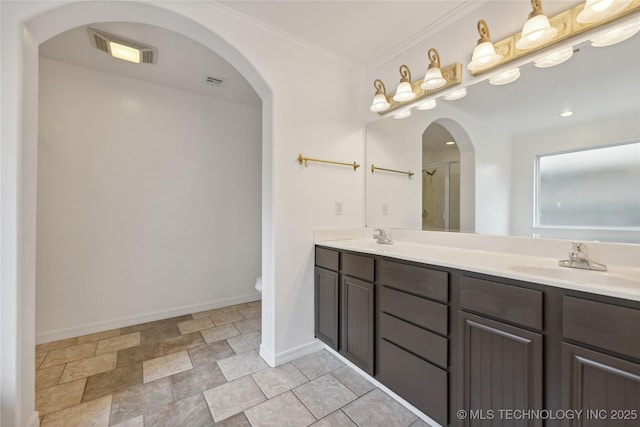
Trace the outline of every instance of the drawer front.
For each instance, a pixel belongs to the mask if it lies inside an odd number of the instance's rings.
[[[348,253],[344,253],[343,256],[342,273],[358,278],[372,282],[374,279],[374,259],[366,256],[357,255]]]
[[[563,300],[563,333],[564,337],[578,341],[618,353],[640,359],[640,310],[629,308],[577,298],[565,296]]]
[[[379,351],[379,371],[376,379],[397,393],[413,405],[442,425],[447,425],[448,389],[447,372],[415,356],[384,340],[380,340]]]
[[[380,313],[379,325],[380,337],[389,341],[445,369],[447,368],[447,349],[448,339],[410,324],[384,313]]]
[[[380,290],[379,306],[381,311],[443,335],[447,335],[448,329],[448,315],[447,306],[442,304],[397,291],[383,286]]]
[[[485,314],[500,319],[539,330],[543,330],[543,295],[541,291],[522,288],[515,286],[502,284],[491,281],[462,276],[460,284],[460,304],[462,308]]]
[[[339,271],[339,252],[335,250],[328,249],[319,247],[315,247],[315,264],[318,266],[335,271]]]
[[[422,296],[444,302],[448,302],[448,273],[427,268],[387,261],[380,261],[378,265],[378,282],[384,285]]]

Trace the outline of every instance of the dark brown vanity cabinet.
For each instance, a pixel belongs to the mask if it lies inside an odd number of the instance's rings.
[[[640,309],[625,307],[587,299],[564,296],[563,301],[562,384],[562,393],[563,407],[579,410],[590,411],[591,419],[584,418],[577,421],[567,421],[564,425],[596,425],[637,426],[640,422]]]
[[[384,257],[316,247],[315,283],[316,336],[417,408],[442,425],[539,426],[637,426],[640,420],[640,302],[621,299],[465,271],[438,267]],[[517,420],[503,416],[499,410],[584,411],[579,419],[545,419],[538,417]],[[465,410],[466,418],[457,417],[458,410]]]
[[[379,260],[377,271],[378,300],[377,357],[376,379],[391,389],[442,425],[447,425],[449,383],[448,368],[448,304],[449,286],[449,272],[388,260]]]
[[[373,258],[320,247],[316,247],[315,258],[314,308],[315,316],[315,336],[340,353],[370,375],[374,374],[374,331],[375,313],[374,262]]]
[[[315,269],[314,294],[315,336],[336,351],[339,347],[339,265],[340,255],[338,251],[331,250],[317,247],[315,251],[315,259],[316,265]]]
[[[511,425],[514,421],[497,417],[500,409],[543,409],[543,335],[539,332],[542,328],[543,300],[541,291],[518,287],[462,275],[460,279],[460,310],[458,314],[458,330],[459,407],[471,414],[496,415],[491,421],[491,426]],[[474,419],[470,417],[464,420],[464,425],[482,425],[487,419]],[[522,425],[542,425],[542,420],[530,420]]]
[[[374,259],[369,257],[347,253],[342,253],[341,298],[340,306],[341,312],[341,319],[339,352],[370,375],[374,375],[374,310],[375,306],[374,291]]]

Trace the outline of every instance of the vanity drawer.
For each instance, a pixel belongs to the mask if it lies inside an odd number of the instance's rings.
[[[390,314],[396,317],[446,336],[448,330],[448,311],[447,306],[439,303],[394,290],[383,286],[380,290],[379,307],[381,312]]]
[[[563,336],[567,338],[618,353],[640,359],[640,310],[577,298],[563,296]]]
[[[369,257],[348,253],[343,253],[342,262],[342,273],[357,278],[372,282],[374,279],[374,259]]]
[[[379,320],[379,329],[380,337],[389,341],[443,368],[447,369],[447,351],[448,339],[430,332],[391,316],[385,313],[381,313]]]
[[[415,356],[384,340],[380,340],[378,355],[378,373],[375,378],[442,425],[447,425],[448,389],[447,372]]]
[[[320,267],[335,271],[339,271],[339,252],[335,250],[328,249],[319,247],[315,247],[315,264]]]
[[[528,289],[470,277],[462,276],[460,283],[460,306],[465,309],[484,314],[513,323],[539,330],[543,329],[543,295],[541,291]]]
[[[444,302],[448,302],[448,273],[441,271],[394,262],[386,261],[383,260],[378,263],[378,283],[421,296],[437,300]]]

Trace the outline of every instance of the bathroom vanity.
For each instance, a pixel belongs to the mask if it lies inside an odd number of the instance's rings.
[[[578,425],[586,419],[570,421],[561,419],[566,410],[599,410],[596,416],[619,417],[615,425],[637,425],[640,414],[640,281],[634,286],[635,277],[609,294],[606,286],[573,284],[542,276],[537,284],[533,272],[522,267],[511,269],[507,277],[499,273],[507,270],[499,264],[516,262],[509,255],[447,247],[401,244],[387,247],[363,240],[337,240],[319,243],[315,249],[315,325],[317,337],[441,425],[512,425],[521,410],[547,410],[529,420],[517,421],[517,425]],[[616,280],[616,276],[609,275],[605,280]]]

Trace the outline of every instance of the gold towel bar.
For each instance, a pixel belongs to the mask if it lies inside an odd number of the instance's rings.
[[[304,162],[304,166],[307,167],[309,161],[325,163],[333,164],[342,165],[353,167],[354,171],[354,173],[359,166],[360,168],[360,165],[355,162],[351,163],[340,162],[324,160],[312,158],[305,157],[304,158],[302,154],[299,154],[298,159],[299,164],[302,165]]]
[[[412,178],[415,174],[409,170],[410,171],[404,171],[389,169],[385,168],[377,167],[373,164],[371,166],[371,170],[372,174],[375,170],[380,170],[390,172],[398,173],[403,174],[407,174],[409,179],[413,179]]]

